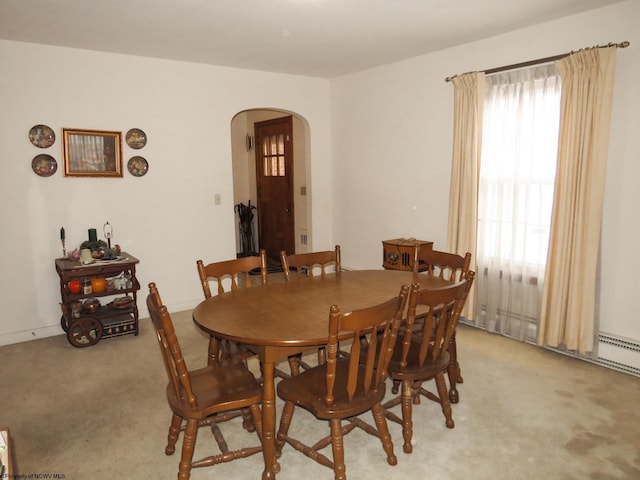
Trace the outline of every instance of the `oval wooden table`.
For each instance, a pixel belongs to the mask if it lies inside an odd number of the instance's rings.
[[[235,341],[246,345],[259,356],[262,365],[263,385],[262,419],[263,433],[263,454],[265,465],[262,480],[274,479],[280,468],[275,456],[275,440],[276,420],[274,375],[276,362],[289,356],[322,346],[327,343],[329,311],[332,304],[337,304],[345,312],[370,306],[387,300],[399,294],[401,285],[417,282],[424,288],[443,286],[442,280],[407,271],[387,270],[364,270],[360,271],[344,271],[328,275],[281,283],[274,283],[255,288],[243,289],[215,296],[200,303],[193,311],[193,320],[196,325],[213,337]]]

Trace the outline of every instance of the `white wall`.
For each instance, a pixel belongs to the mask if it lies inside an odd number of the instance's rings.
[[[310,160],[323,159],[314,169],[313,191],[320,207],[313,215],[316,245],[332,245],[331,212],[323,206],[330,203],[331,185],[329,110],[329,81],[317,79],[5,41],[0,41],[0,212],[2,264],[0,291],[3,306],[0,321],[0,345],[61,333],[58,280],[53,259],[62,255],[58,229],[66,227],[68,251],[87,239],[87,228],[96,227],[101,238],[102,226],[108,220],[114,228],[114,241],[141,260],[138,270],[142,287],[139,305],[145,317],[144,299],[148,282],[155,280],[170,310],[192,308],[202,297],[195,267],[196,259],[219,260],[236,256],[230,125],[234,114],[247,109],[271,107],[296,112],[307,120],[315,138],[309,154]],[[141,151],[124,147],[124,178],[67,178],[63,176],[61,131],[62,127],[124,131],[137,126],[148,134],[148,143]],[[54,128],[58,139],[50,149],[37,149],[26,136],[33,125],[42,123]],[[31,159],[39,153],[50,153],[58,162],[58,172],[50,178],[37,177],[31,170]],[[149,160],[148,175],[136,179],[126,171],[127,159],[138,154]],[[222,205],[214,206],[214,193],[222,194]]]
[[[331,84],[331,131],[335,181],[333,194],[336,207],[340,205],[340,214],[334,217],[336,242],[342,245],[344,265],[358,268],[379,268],[382,261],[382,240],[400,237],[410,237],[434,241],[436,248],[446,248],[447,216],[452,143],[453,87],[444,81],[445,77],[474,70],[481,70],[559,54],[594,45],[629,40],[631,47],[618,50],[610,151],[602,239],[601,330],[640,341],[640,329],[634,299],[637,295],[636,272],[640,271],[640,257],[635,254],[640,233],[640,188],[640,87],[640,3],[633,0],[545,24],[333,80]]]
[[[60,255],[59,227],[66,227],[69,246],[85,241],[88,227],[100,228],[107,219],[114,226],[114,241],[141,259],[139,270],[143,296],[148,281],[156,281],[170,310],[189,309],[201,298],[195,272],[196,258],[223,259],[235,255],[235,226],[231,156],[230,121],[237,112],[254,108],[274,108],[296,112],[309,123],[308,185],[313,198],[311,212],[314,250],[341,244],[345,267],[381,268],[383,239],[407,236],[434,241],[436,246],[445,248],[451,151],[452,86],[443,80],[446,76],[549,56],[592,45],[629,39],[632,47],[618,52],[618,57],[602,245],[601,329],[612,333],[640,340],[640,326],[631,300],[636,296],[634,273],[640,269],[640,259],[633,254],[640,231],[640,190],[637,186],[640,175],[640,29],[640,2],[632,0],[613,6],[330,81],[12,42],[0,41],[0,248],[2,252],[0,345],[61,333],[58,282],[52,259]],[[101,179],[66,178],[61,174],[61,127],[114,130],[145,129],[150,140],[145,148],[135,152],[125,147],[124,161],[134,154],[143,154],[150,163],[150,172],[143,178]],[[53,147],[43,151],[28,143],[27,131],[38,122],[54,127],[59,138]],[[53,155],[60,163],[58,173],[50,178],[39,178],[30,170],[31,158],[44,151]],[[222,194],[222,206],[213,206],[213,193]]]

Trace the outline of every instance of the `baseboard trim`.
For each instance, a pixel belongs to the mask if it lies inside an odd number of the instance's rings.
[[[58,325],[48,326],[19,332],[15,332],[0,336],[0,346],[10,345],[17,343],[22,343],[28,341],[36,340],[40,338],[44,338],[64,334],[62,328],[59,323]]]

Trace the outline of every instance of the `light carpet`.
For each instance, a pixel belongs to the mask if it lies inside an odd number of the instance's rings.
[[[455,429],[446,429],[439,405],[426,400],[414,408],[414,453],[403,454],[400,425],[389,423],[399,464],[389,467],[378,440],[357,429],[345,437],[347,475],[350,480],[410,478],[441,480],[583,479],[602,480],[640,479],[640,378],[621,373],[462,325],[458,331],[458,347],[464,382],[459,388],[461,402],[453,407]],[[55,475],[72,480],[141,479],[174,479],[177,475],[181,438],[175,455],[164,456],[170,414],[165,397],[166,376],[150,320],[142,319],[140,335],[106,339],[89,348],[77,349],[69,344],[64,335],[0,347],[0,425],[11,427],[19,475]],[[192,470],[191,479],[260,479],[264,465],[260,454],[221,465]],[[286,446],[280,459],[279,480],[333,479],[333,472]],[[188,311],[172,314],[189,368],[201,367],[206,360],[207,340],[194,326]],[[328,426],[297,408],[290,433],[300,438],[317,437],[328,432]],[[258,438],[235,425],[222,426],[230,447],[255,443]],[[197,439],[195,458],[219,452],[209,430],[204,428]]]

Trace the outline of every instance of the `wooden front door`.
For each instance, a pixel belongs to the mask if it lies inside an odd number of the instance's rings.
[[[279,262],[279,251],[284,250],[288,253],[295,253],[294,209],[293,194],[293,157],[292,116],[255,123],[256,153],[257,208],[259,237],[259,244],[261,249],[265,249],[269,258]]]

